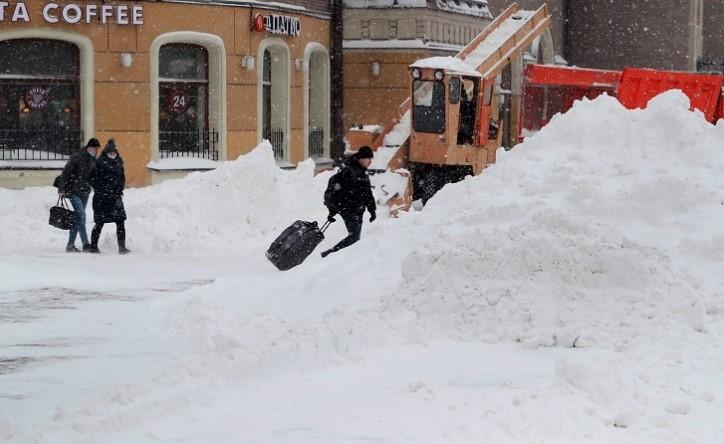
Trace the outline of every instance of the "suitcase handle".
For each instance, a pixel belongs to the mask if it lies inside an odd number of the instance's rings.
[[[330,221],[326,221],[320,229],[323,234],[326,230],[331,224],[331,222]]]

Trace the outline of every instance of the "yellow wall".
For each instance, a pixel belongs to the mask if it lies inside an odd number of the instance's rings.
[[[303,135],[303,72],[295,69],[294,60],[303,58],[307,42],[318,42],[329,49],[329,20],[300,15],[302,35],[298,37],[281,36],[250,31],[250,20],[256,13],[295,16],[293,13],[243,7],[147,2],[134,3],[144,7],[144,24],[139,26],[92,23],[71,25],[63,23],[48,24],[43,21],[41,11],[46,2],[26,0],[32,23],[10,23],[8,19],[0,24],[0,35],[5,31],[32,28],[42,28],[63,30],[89,36],[94,46],[95,134],[84,134],[85,140],[94,135],[104,143],[110,137],[115,138],[126,163],[126,173],[130,187],[150,184],[150,173],[146,166],[151,157],[150,116],[150,47],[154,39],[164,33],[178,31],[193,31],[218,35],[223,40],[227,56],[227,156],[230,161],[247,152],[257,144],[257,70],[261,68],[259,59],[253,72],[242,69],[241,62],[244,55],[256,55],[256,48],[264,38],[276,37],[286,42],[291,52],[290,68],[290,105],[291,109],[290,160],[294,163],[304,158]],[[133,53],[133,65],[129,68],[121,67],[120,54],[124,52]]]
[[[393,117],[398,107],[409,95],[409,65],[421,58],[430,57],[430,53],[426,51],[404,51],[384,53],[380,52],[346,51],[344,55],[344,116],[345,128],[349,128],[355,124],[377,124],[384,125]],[[374,61],[380,64],[380,71],[379,76],[372,76],[371,65]]]

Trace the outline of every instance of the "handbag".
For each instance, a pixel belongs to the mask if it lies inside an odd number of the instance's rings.
[[[57,228],[64,230],[70,230],[75,226],[76,218],[75,212],[69,208],[66,199],[59,197],[56,205],[50,208],[49,224]]]

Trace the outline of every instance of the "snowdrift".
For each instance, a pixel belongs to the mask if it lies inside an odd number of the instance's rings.
[[[698,112],[689,112],[688,98],[675,90],[654,99],[646,110],[628,111],[610,96],[577,103],[568,114],[556,117],[544,130],[510,152],[500,152],[498,163],[480,176],[443,188],[422,211],[368,226],[359,244],[323,261],[314,256],[300,267],[269,282],[268,275],[224,279],[189,293],[191,299],[177,320],[178,332],[197,326],[193,340],[198,353],[225,357],[227,376],[248,365],[272,359],[285,363],[290,354],[309,354],[318,360],[371,347],[402,343],[429,344],[439,340],[521,344],[527,348],[552,347],[592,351],[580,362],[558,361],[556,386],[529,396],[546,398],[546,403],[508,414],[509,404],[498,405],[507,420],[536,427],[497,436],[496,442],[528,442],[538,436],[538,425],[564,419],[547,413],[566,405],[569,410],[561,431],[545,430],[565,443],[596,436],[606,443],[616,439],[615,426],[674,427],[711,438],[717,408],[701,409],[681,421],[665,415],[689,415],[693,405],[724,399],[724,381],[715,363],[724,355],[721,345],[724,277],[719,268],[724,258],[724,174],[724,124],[709,125]],[[661,431],[652,442],[682,442],[683,435]],[[696,373],[683,372],[671,359],[697,367]]]
[[[301,417],[300,428],[318,419],[314,407],[288,400],[309,384],[309,399],[330,398],[329,411],[339,416],[319,428],[344,427],[355,417],[360,434],[373,430],[393,442],[574,442],[719,442],[724,395],[722,368],[724,325],[724,231],[724,122],[712,126],[697,112],[690,112],[687,97],[675,90],[655,98],[645,110],[626,110],[610,96],[581,102],[513,150],[499,153],[498,162],[479,176],[443,188],[422,211],[365,225],[361,243],[323,260],[316,255],[288,273],[277,272],[262,255],[273,235],[296,218],[321,219],[325,214],[321,199],[327,176],[314,177],[310,162],[291,173],[277,170],[268,145],[214,171],[127,192],[129,246],[146,254],[236,255],[239,272],[147,304],[143,325],[153,325],[160,344],[173,344],[173,365],[147,364],[145,382],[117,388],[78,409],[59,412],[62,430],[97,438],[136,427],[138,436],[148,440],[139,410],[177,417],[181,408],[235,412],[220,428],[248,420],[260,443],[275,440],[270,416],[253,416],[271,399],[280,402],[288,415],[281,420],[286,428]],[[516,350],[546,350],[556,357],[553,381],[511,380],[488,389],[485,377],[472,386],[456,386],[457,370],[437,385],[414,382],[417,371],[463,357],[455,350],[391,367],[398,373],[367,378],[366,370],[394,361],[390,355],[447,344],[467,342],[501,344]],[[46,212],[54,191],[46,188],[21,191],[0,190],[0,218],[6,230],[0,242],[3,253],[32,253],[62,247],[66,238],[46,225]],[[491,374],[532,362],[493,352],[489,365]],[[375,412],[354,409],[361,398],[365,406],[379,405],[388,422],[370,420]],[[236,387],[217,410],[204,396]],[[336,381],[355,381],[336,366],[341,362],[366,385],[343,384]],[[284,370],[295,376],[288,385],[278,385],[274,377]],[[167,431],[192,427],[194,421],[167,422]],[[325,242],[333,243],[342,235],[336,223]],[[204,411],[196,416],[212,424],[215,416]],[[181,393],[182,407],[171,398],[163,393]],[[341,393],[351,410],[336,408]],[[376,390],[388,396],[375,405]],[[129,403],[116,406],[119,396]],[[335,375],[318,381],[315,375]]]
[[[125,190],[124,200],[129,218],[126,222],[129,248],[138,253],[176,253],[211,254],[240,252],[259,239],[267,240],[295,220],[289,218],[322,219],[326,214],[321,199],[328,174],[313,177],[314,165],[311,160],[302,163],[292,172],[280,170],[275,163],[271,146],[265,141],[249,154],[209,172],[188,174],[184,179],[171,180],[145,188]],[[68,235],[47,225],[47,210],[54,204],[56,192],[55,188],[41,187],[18,191],[0,189],[0,212],[5,227],[18,227],[12,234],[0,238],[0,249],[4,254],[62,251]],[[102,235],[100,247],[115,250],[115,229],[111,223]],[[87,217],[89,234],[93,224],[92,208],[89,201]]]

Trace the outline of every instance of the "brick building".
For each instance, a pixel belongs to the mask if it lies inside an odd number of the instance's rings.
[[[87,138],[115,139],[125,160],[128,185],[139,186],[182,175],[191,170],[215,168],[221,161],[232,160],[257,145],[263,138],[271,141],[279,164],[290,166],[307,157],[329,157],[330,113],[330,13],[327,0],[304,0],[276,3],[194,0],[138,1],[134,2],[13,0],[0,3],[0,186],[18,188],[29,185],[50,184],[67,159]]]
[[[554,19],[553,34],[556,50],[572,65],[594,68],[615,69],[631,66],[675,70],[715,70],[721,72],[724,67],[724,0],[676,0],[660,1],[638,0],[586,1],[563,0],[547,0],[548,5]],[[489,0],[489,7],[495,16],[511,2],[504,0]],[[525,8],[533,8],[543,4],[543,0],[519,0],[518,4]]]

